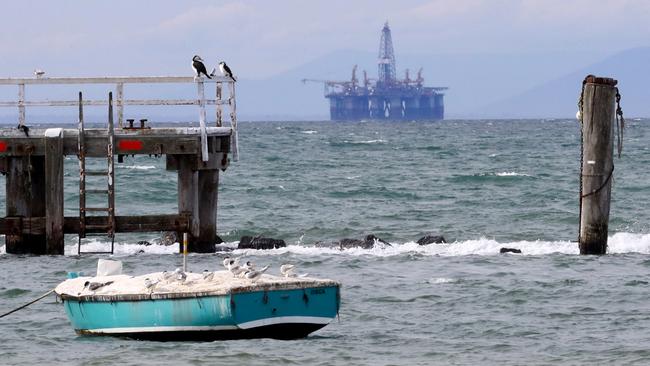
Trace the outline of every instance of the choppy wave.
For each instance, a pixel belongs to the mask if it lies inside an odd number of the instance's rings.
[[[119,169],[123,169],[142,170],[148,170],[155,169],[158,167],[151,165],[116,165]]]
[[[522,173],[518,173],[513,171],[514,172],[505,172],[495,173],[496,176],[504,177],[509,176],[517,176],[530,177],[530,175]]]
[[[509,253],[505,255],[533,255],[537,256],[555,254],[578,255],[579,251],[577,242],[567,241],[526,241],[499,242],[493,239],[481,238],[444,244],[419,245],[415,242],[393,243],[389,246],[377,246],[372,249],[353,248],[341,250],[334,247],[326,248],[300,244],[289,245],[284,248],[269,250],[237,250],[237,241],[220,244],[217,248],[222,251],[231,251],[236,255],[263,255],[272,256],[290,254],[309,256],[325,255],[370,256],[386,257],[417,254],[427,256],[468,256],[472,255],[485,256],[500,255],[500,249],[505,247],[520,249],[523,254],[515,254]],[[633,253],[650,254],[650,234],[622,233],[616,233],[608,238],[608,254],[616,254]],[[115,256],[124,256],[140,254],[175,254],[179,252],[179,243],[167,246],[158,244],[144,245],[129,243],[115,243]],[[110,244],[97,239],[93,239],[82,246],[82,251],[105,251],[110,248]],[[65,255],[77,255],[77,244],[70,244],[65,247]],[[6,254],[5,245],[1,245],[0,254]]]

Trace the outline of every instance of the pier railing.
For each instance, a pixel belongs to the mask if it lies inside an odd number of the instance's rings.
[[[178,106],[197,105],[199,109],[199,122],[201,130],[202,150],[203,160],[207,160],[206,105],[215,105],[215,119],[217,127],[223,127],[223,106],[228,107],[229,111],[230,126],[232,130],[231,142],[232,146],[233,160],[238,161],[237,127],[235,89],[235,82],[230,78],[215,76],[211,79],[180,76],[153,76],[141,77],[45,77],[23,78],[0,78],[0,85],[14,85],[18,87],[18,100],[12,101],[0,101],[0,107],[18,107],[18,121],[20,126],[24,125],[26,118],[26,107],[57,107],[76,106],[80,103],[77,99],[63,100],[26,100],[25,90],[27,85],[64,85],[87,84],[115,84],[115,98],[114,103],[117,114],[118,128],[124,127],[124,106],[132,105],[147,106]],[[182,84],[195,83],[197,87],[197,98],[191,99],[125,99],[124,84],[155,84],[157,83],[173,83]],[[205,97],[205,83],[215,85],[215,99]],[[84,100],[82,105],[93,106],[108,105],[108,100]],[[225,99],[224,89],[228,89],[228,95]]]

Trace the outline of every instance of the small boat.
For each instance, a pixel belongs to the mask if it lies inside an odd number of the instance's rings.
[[[70,278],[58,285],[54,291],[62,300],[69,319],[77,334],[116,336],[145,340],[207,340],[254,338],[295,339],[304,337],[328,324],[337,316],[340,304],[340,284],[335,281],[322,279],[293,277],[282,277],[264,274],[255,280],[236,277],[229,271],[220,271],[209,273],[185,273],[177,272],[157,272],[139,276],[115,275]]]

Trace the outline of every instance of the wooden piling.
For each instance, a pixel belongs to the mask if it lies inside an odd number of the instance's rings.
[[[215,245],[217,237],[217,206],[218,196],[219,170],[214,169],[208,170],[199,170],[198,175],[199,211],[199,218],[200,226],[199,234],[194,243],[194,247],[190,246],[190,252],[210,253],[215,251]]]
[[[45,190],[44,167],[44,156],[27,155],[20,157],[7,157],[6,195],[6,216],[26,218],[37,216],[45,216]],[[25,234],[20,231],[15,231],[6,235],[6,252],[10,254],[46,254],[45,234]]]
[[[178,174],[178,206],[179,214],[190,216],[190,226],[188,242],[195,243],[195,238],[199,236],[199,213],[198,209],[199,205],[198,197],[198,171],[193,170],[194,161],[197,157],[190,155],[175,155],[175,159],[177,164]],[[180,241],[184,233],[178,231],[176,237]],[[192,243],[188,250],[193,251]],[[182,247],[178,249],[182,252]]]
[[[64,255],[64,233],[63,229],[64,223],[64,161],[63,148],[62,129],[52,129],[53,133],[49,135],[46,132],[45,143],[45,170],[44,168],[46,187],[45,194],[46,246],[45,250],[46,254],[55,255]]]
[[[581,174],[580,219],[579,246],[581,254],[605,254],[607,249],[608,226],[611,194],[611,185],[614,167],[613,162],[613,132],[615,113],[616,79],[595,77],[590,75],[585,80],[581,102],[582,153]]]

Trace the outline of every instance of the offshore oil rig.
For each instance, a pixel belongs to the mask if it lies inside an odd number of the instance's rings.
[[[420,68],[415,79],[411,79],[408,68],[405,72],[405,78],[401,80],[396,77],[396,64],[392,41],[391,30],[386,22],[381,35],[378,59],[378,79],[369,78],[365,70],[363,72],[363,81],[360,85],[357,75],[357,64],[353,67],[351,81],[318,80],[314,79],[302,79],[303,83],[309,82],[320,82],[324,84],[324,95],[330,102],[330,120],[362,120],[373,119],[396,120],[444,120],[444,92],[448,87],[425,87],[422,75],[422,68]]]

